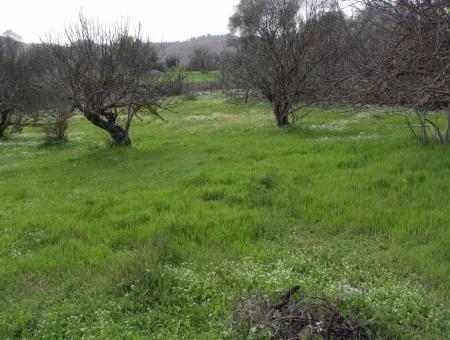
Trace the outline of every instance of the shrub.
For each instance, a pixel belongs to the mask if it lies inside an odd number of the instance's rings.
[[[46,134],[46,138],[47,142],[63,142],[67,141],[67,133],[69,125],[69,121],[72,115],[71,113],[66,112],[64,113],[56,113],[52,114],[50,123],[44,127],[44,131]]]

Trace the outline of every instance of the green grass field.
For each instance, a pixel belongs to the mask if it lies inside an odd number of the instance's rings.
[[[30,129],[0,143],[0,338],[111,338],[208,339],[233,338],[230,319],[233,303],[240,297],[259,292],[275,296],[298,283],[305,293],[341,299],[344,312],[371,326],[374,337],[440,339],[450,338],[450,181],[450,149],[436,146],[423,147],[413,141],[401,118],[386,110],[348,111],[315,111],[301,124],[289,129],[276,129],[268,105],[246,106],[226,103],[222,96],[214,95],[183,103],[173,112],[165,114],[166,122],[148,118],[134,126],[132,132],[133,147],[129,149],[112,148],[106,145],[107,135],[80,117],[72,120],[68,145],[51,147],[42,145],[43,134]]]
[[[205,82],[217,81],[220,75],[218,71],[210,71],[205,73],[203,72],[194,71],[184,72],[185,80],[188,82],[194,83]]]

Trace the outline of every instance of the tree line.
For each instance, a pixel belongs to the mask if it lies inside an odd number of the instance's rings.
[[[411,132],[423,143],[434,141],[450,145],[450,6],[446,0],[358,0],[353,2],[332,0],[241,0],[230,20],[231,37],[228,48],[220,57],[211,55],[206,49],[196,49],[191,59],[191,68],[206,71],[214,64],[221,69],[226,93],[233,97],[246,100],[265,100],[271,104],[277,126],[283,128],[300,120],[309,112],[303,108],[314,105],[337,104],[363,105],[368,104],[408,107],[415,112],[415,120],[406,116]],[[129,131],[134,120],[145,114],[159,115],[170,104],[170,99],[180,88],[179,60],[172,56],[166,59],[166,72],[153,73],[161,66],[156,45],[143,39],[139,28],[132,32],[128,23],[121,23],[111,27],[100,26],[80,16],[78,24],[67,28],[62,41],[48,39],[45,43],[26,48],[11,35],[0,38],[0,138],[8,126],[43,125],[51,138],[64,138],[68,119],[74,112],[82,114],[90,123],[108,132],[118,145],[131,145]],[[438,120],[442,115],[429,114],[430,110],[446,112],[447,122],[444,127]]]

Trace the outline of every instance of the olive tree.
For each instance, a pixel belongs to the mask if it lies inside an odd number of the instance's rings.
[[[325,25],[321,18],[330,13],[336,13],[336,9],[329,5],[328,1],[312,0],[241,0],[234,14],[230,19],[230,29],[234,37],[231,42],[231,46],[234,52],[229,60],[228,70],[238,86],[245,89],[259,94],[271,103],[276,121],[278,127],[286,127],[301,116],[297,115],[300,107],[299,103],[325,101],[319,94],[326,94],[322,87],[331,86],[335,79],[327,79],[318,82],[320,76],[327,73],[321,72],[325,63],[331,64],[337,60],[335,44],[331,38],[333,32],[340,23],[341,16],[337,15]]]
[[[32,78],[33,77],[32,66],[22,43],[18,41],[8,34],[0,36],[0,138],[3,138],[6,130],[9,125],[20,120],[22,115],[29,114],[34,98],[36,94],[34,90]]]
[[[213,65],[215,57],[209,48],[203,47],[199,47],[194,49],[193,53],[190,57],[188,66],[190,70],[196,71],[200,71],[205,73],[209,71]]]
[[[109,133],[115,143],[125,146],[132,145],[129,133],[132,122],[141,114],[151,114],[159,116],[159,109],[164,108],[174,83],[170,72],[156,76],[152,75],[151,71],[158,66],[158,52],[155,45],[143,40],[139,28],[133,36],[128,23],[121,23],[111,27],[105,27],[94,23],[81,16],[78,24],[66,29],[65,36],[66,43],[58,44],[51,41],[46,45],[52,57],[55,67],[48,80],[54,88],[58,89],[71,103],[73,109],[81,112],[88,121]]]

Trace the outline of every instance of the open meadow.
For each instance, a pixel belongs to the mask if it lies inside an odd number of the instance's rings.
[[[188,83],[192,83],[211,82],[216,81],[221,78],[219,77],[221,76],[219,71],[211,71],[207,72],[193,71],[187,71],[184,73],[185,77],[185,81],[190,82]]]
[[[217,93],[181,103],[173,111],[163,114],[166,121],[150,118],[134,122],[131,148],[110,147],[108,136],[81,117],[71,118],[69,142],[63,145],[44,145],[41,131],[29,129],[0,143],[0,338],[114,338],[205,339],[251,337],[237,334],[231,323],[233,307],[239,298],[259,293],[275,297],[298,283],[303,293],[341,300],[342,311],[367,326],[373,337],[443,339],[450,337],[450,150],[443,146],[421,146],[413,140],[403,118],[388,109],[340,110],[314,110],[304,121],[291,128],[277,130],[268,104],[249,105],[229,103]]]

